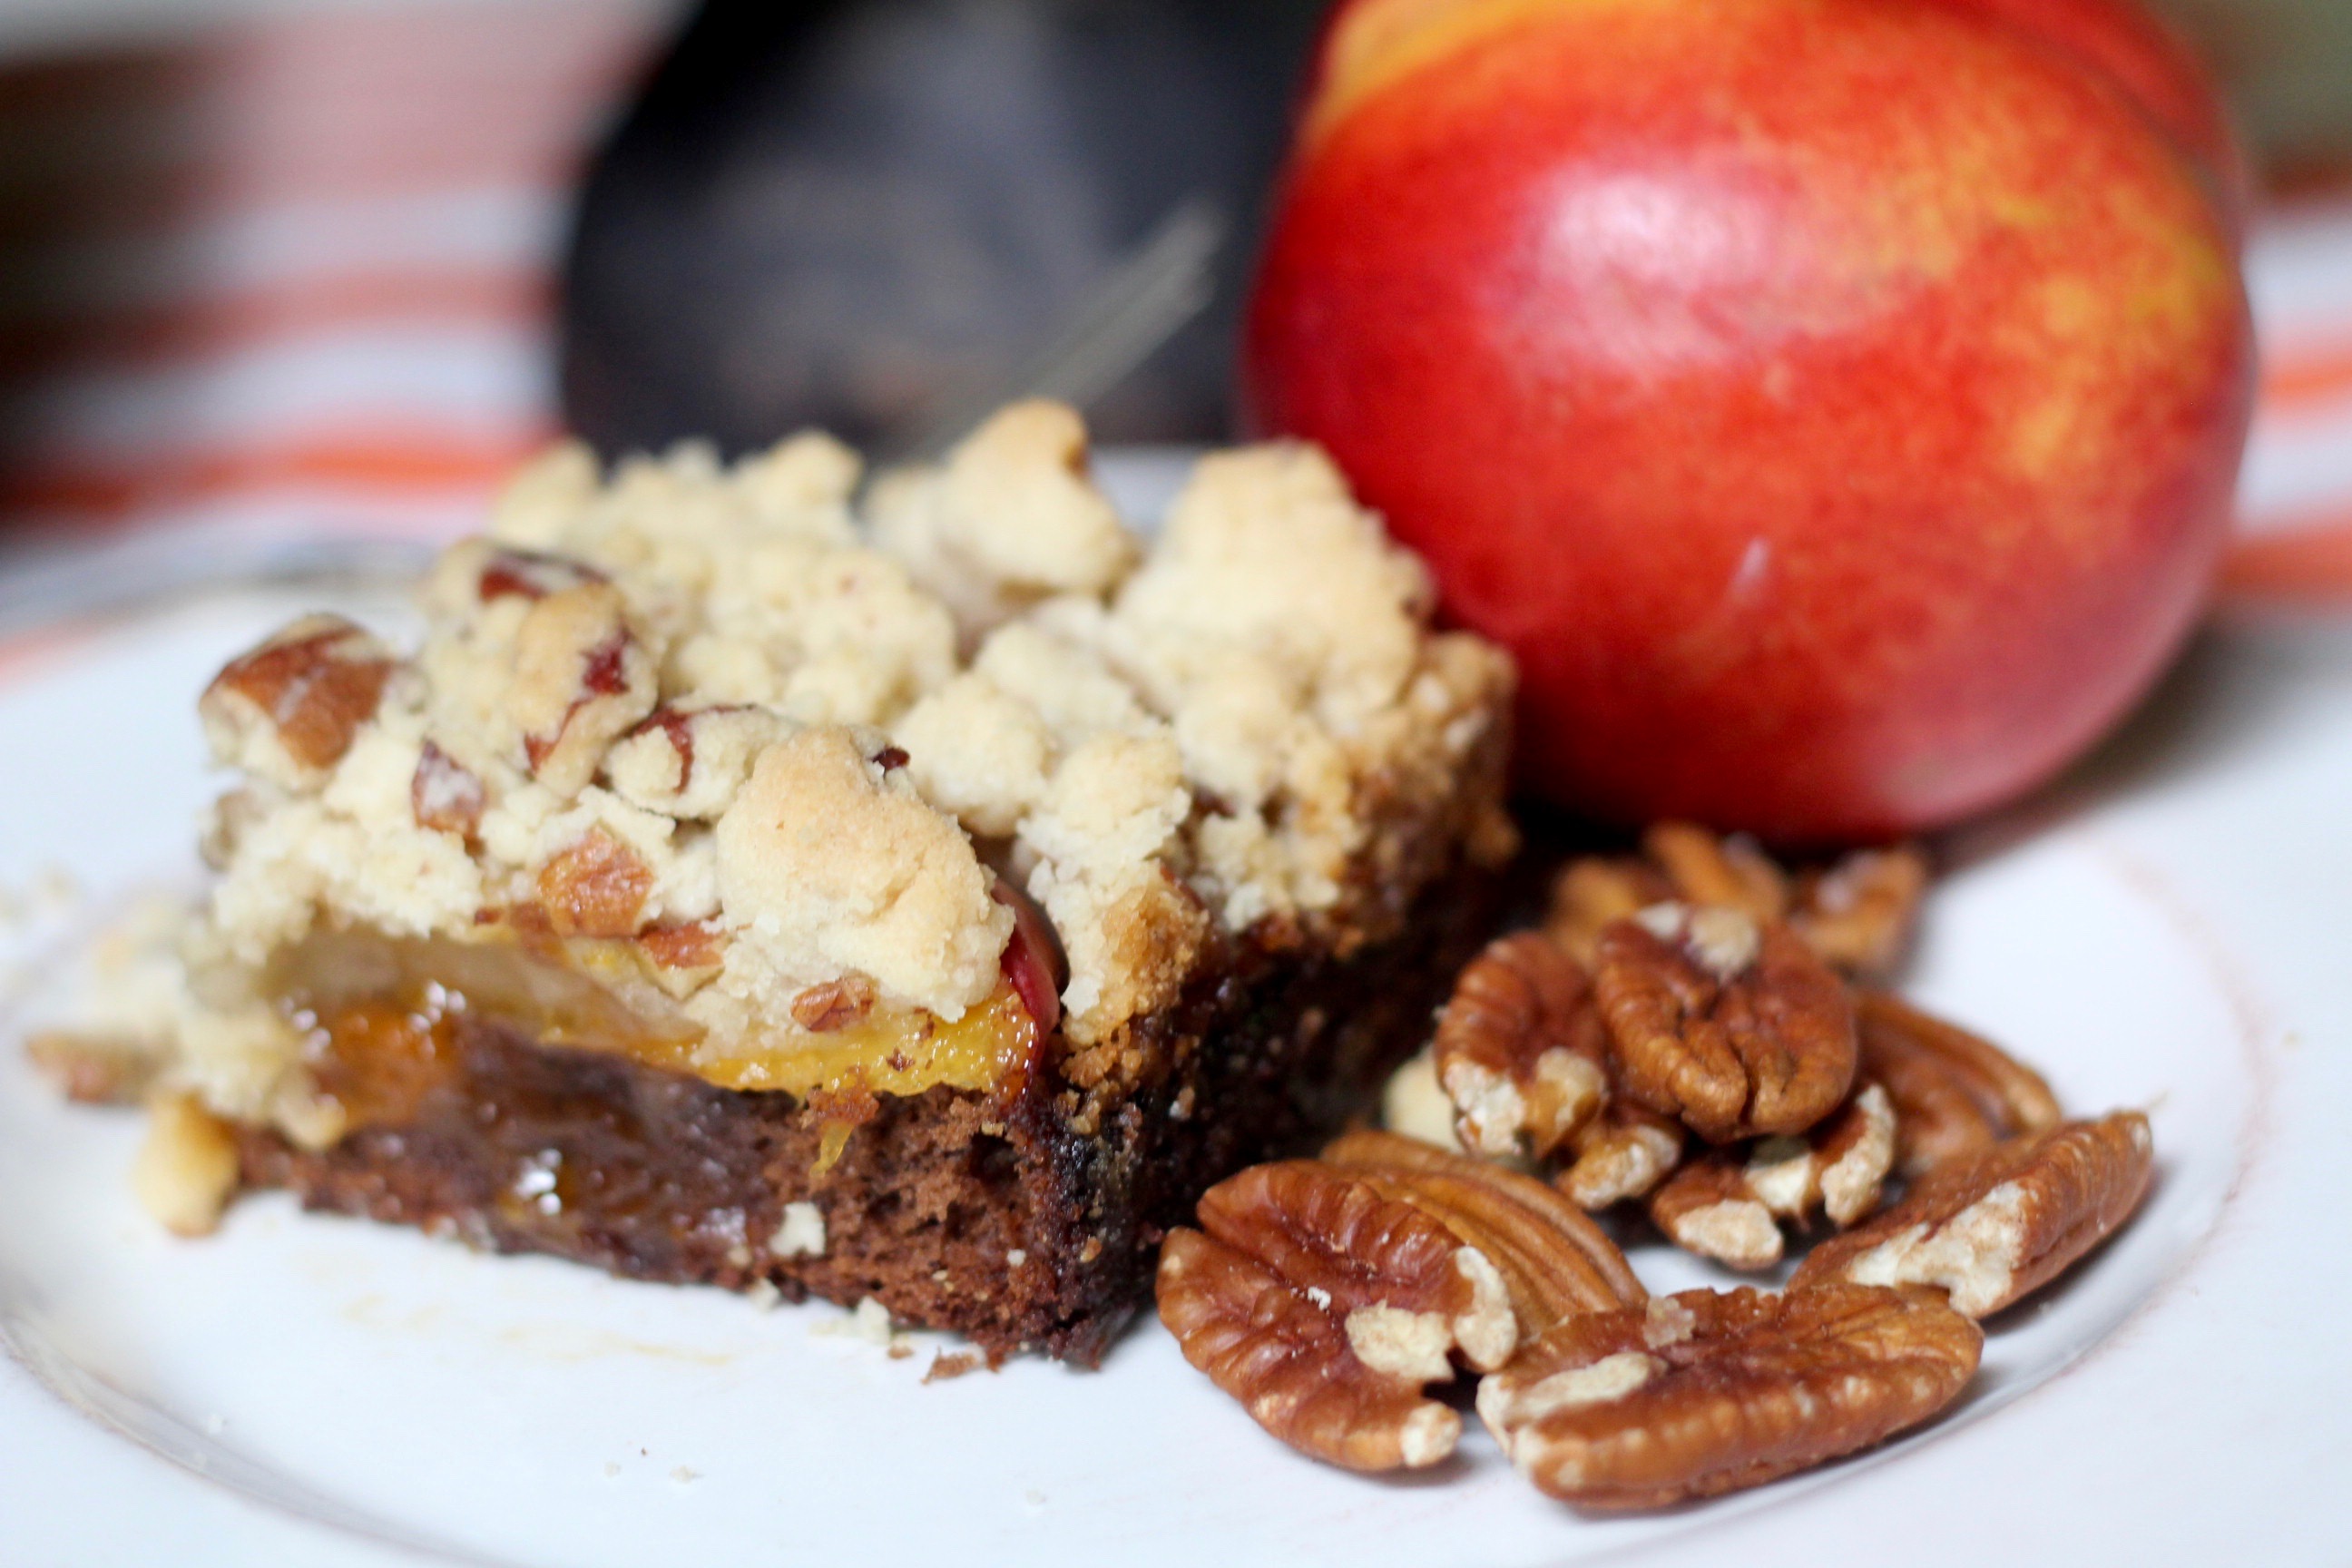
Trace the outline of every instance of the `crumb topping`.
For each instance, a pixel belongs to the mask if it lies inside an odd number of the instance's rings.
[[[850,980],[882,1004],[956,1018],[991,994],[1014,918],[992,887],[1008,878],[1043,908],[1066,952],[1066,1032],[1084,1047],[1171,999],[1206,943],[1258,927],[1371,934],[1392,913],[1379,887],[1413,836],[1492,842],[1493,822],[1464,818],[1464,768],[1499,750],[1511,677],[1502,654],[1472,637],[1432,631],[1430,582],[1313,447],[1276,444],[1204,458],[1147,549],[1088,478],[1083,426],[1068,408],[1035,402],[1004,409],[939,466],[880,478],[859,513],[857,458],[828,437],[803,435],[731,466],[695,445],[600,472],[584,447],[560,446],[511,480],[487,534],[445,552],[423,590],[424,644],[405,658],[343,623],[306,621],[228,668],[205,700],[215,757],[245,776],[216,807],[206,850],[221,871],[196,946],[247,969],[323,925],[470,941],[511,927],[643,942],[684,1012],[721,1043],[743,1031],[798,1028],[792,1003],[811,988]],[[667,963],[678,931],[696,935],[693,964]]]

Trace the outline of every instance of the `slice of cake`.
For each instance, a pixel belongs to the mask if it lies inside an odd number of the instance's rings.
[[[856,458],[809,435],[730,467],[691,447],[602,477],[583,449],[559,448],[512,482],[486,536],[449,549],[425,586],[423,645],[410,656],[336,618],[302,620],[224,668],[200,704],[213,749],[243,780],[220,801],[205,848],[219,878],[181,946],[188,992],[170,1024],[151,1189],[183,1171],[182,1217],[238,1184],[290,1188],[310,1205],[593,1263],[631,1276],[880,1301],[903,1321],[963,1331],[993,1354],[1030,1346],[1091,1362],[1148,1290],[1155,1244],[1211,1182],[1332,1128],[1426,1035],[1431,1010],[1487,921],[1480,889],[1511,842],[1501,807],[1511,673],[1490,645],[1430,628],[1430,583],[1312,448],[1273,445],[1204,458],[1150,544],[1130,534],[1087,476],[1081,424],[1066,408],[1038,403],[1005,409],[938,468],[883,477],[856,509]]]

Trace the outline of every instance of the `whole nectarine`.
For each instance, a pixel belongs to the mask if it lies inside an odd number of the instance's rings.
[[[1254,292],[1244,344],[1244,402],[1257,426],[1319,440],[1436,572],[1451,614],[1508,645],[1522,666],[1522,759],[1530,783],[1565,803],[1618,819],[1688,816],[1789,841],[1869,836],[1941,825],[2019,794],[2078,753],[2142,693],[2192,626],[2216,561],[2251,406],[2252,342],[2230,224],[2180,120],[2077,49],[2020,27],[2013,16],[2059,0],[1354,0],[1329,27]]]

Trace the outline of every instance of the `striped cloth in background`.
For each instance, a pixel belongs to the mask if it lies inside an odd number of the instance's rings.
[[[96,532],[179,526],[439,537],[468,525],[500,473],[555,430],[550,284],[572,178],[674,12],[663,0],[430,0],[418,4],[253,19],[183,41],[68,61],[0,68],[0,555]],[[2256,226],[2249,263],[2266,363],[2260,418],[2242,489],[2243,535],[2229,579],[2242,595],[2352,599],[2352,190],[2273,209]]]
[[[14,535],[268,514],[295,526],[444,531],[477,510],[488,485],[554,429],[550,285],[575,174],[668,16],[649,0],[436,0],[427,4],[300,14],[223,26],[193,40],[0,70],[0,528]]]

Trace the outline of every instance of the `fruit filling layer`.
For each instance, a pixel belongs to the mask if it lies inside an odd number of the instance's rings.
[[[334,1108],[344,1129],[411,1121],[422,1097],[451,1072],[455,1020],[465,1013],[494,1018],[548,1046],[610,1052],[733,1089],[782,1091],[798,1097],[860,1091],[912,1097],[936,1086],[979,1091],[1011,1089],[1031,1065],[1040,1033],[1012,976],[960,1018],[950,1022],[916,1008],[875,1009],[822,1030],[796,1028],[740,1037],[720,1047],[674,1004],[640,989],[632,1002],[559,949],[514,941],[472,943],[343,932],[314,936],[273,963],[269,981],[281,1013],[299,1036],[316,1091]]]

